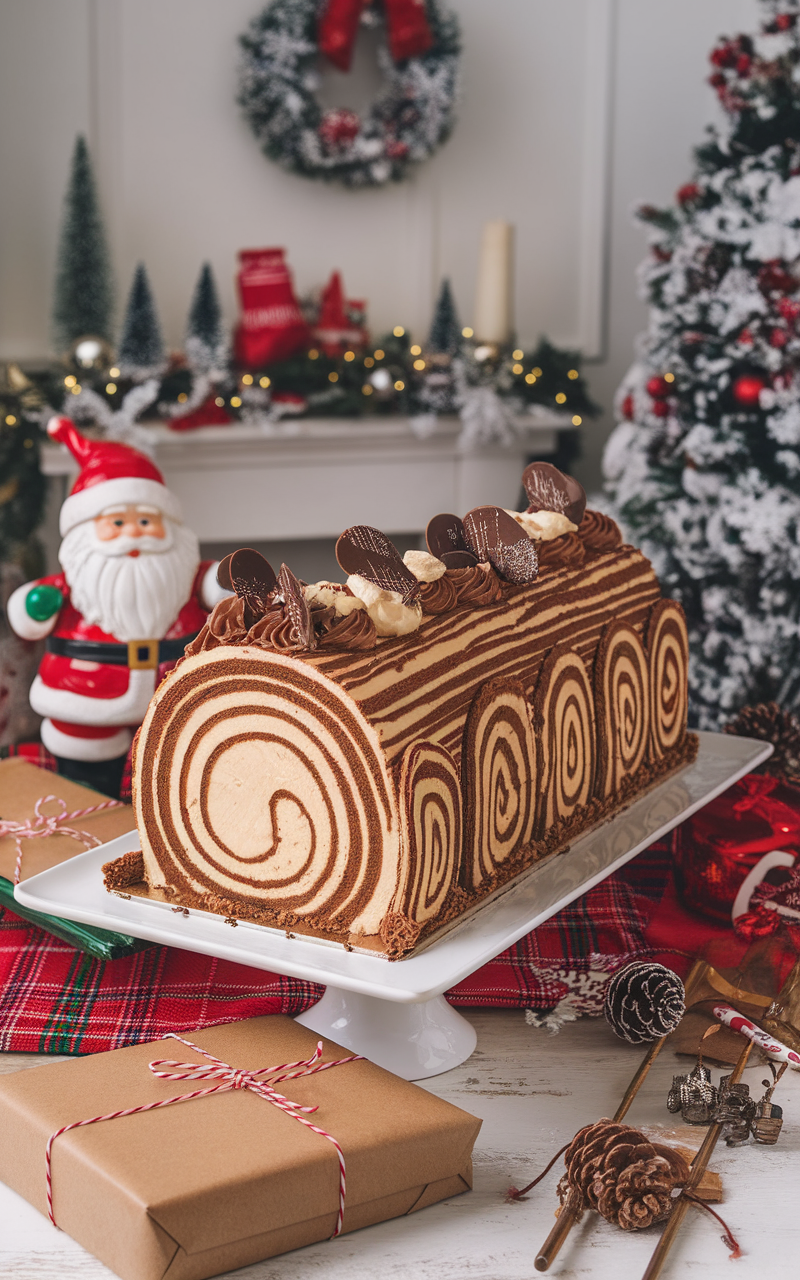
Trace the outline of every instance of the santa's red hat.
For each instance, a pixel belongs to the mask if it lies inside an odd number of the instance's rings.
[[[167,487],[160,472],[153,462],[143,454],[124,444],[105,440],[89,440],[80,433],[70,419],[54,416],[47,424],[49,437],[66,445],[82,468],[69,494],[62,506],[60,516],[60,532],[63,537],[74,527],[101,514],[109,508],[132,505],[152,506],[176,522],[182,522],[182,512],[177,498]]]

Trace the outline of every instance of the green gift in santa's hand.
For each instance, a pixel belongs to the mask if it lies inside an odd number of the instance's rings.
[[[41,584],[32,588],[26,596],[25,605],[26,612],[31,619],[37,622],[47,621],[61,610],[64,598],[63,594],[57,587],[46,584]]]

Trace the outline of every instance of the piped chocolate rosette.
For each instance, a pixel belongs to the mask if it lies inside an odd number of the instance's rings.
[[[617,550],[623,543],[623,537],[618,525],[611,517],[599,511],[587,508],[578,530],[578,534],[587,554],[595,555],[608,553]]]
[[[364,603],[345,585],[323,582],[311,585],[302,583],[284,563],[278,576],[259,552],[246,547],[220,561],[217,579],[223,588],[234,592],[216,605],[202,630],[186,650],[187,656],[225,645],[251,646],[285,652],[310,652],[318,648],[340,648],[358,650],[375,648],[377,631]]]

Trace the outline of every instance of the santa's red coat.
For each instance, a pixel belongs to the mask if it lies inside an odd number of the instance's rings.
[[[177,659],[162,663],[155,669],[80,660],[49,652],[43,657],[30,694],[31,706],[43,717],[42,740],[55,755],[82,760],[104,760],[127,751],[132,734],[142,721],[155,688]],[[48,576],[26,586],[25,591],[36,585],[52,585],[62,592],[64,600],[50,635],[60,639],[119,644],[118,639],[85,619],[71,603],[68,584],[63,574]],[[212,561],[200,563],[194,579],[191,594],[164,635],[148,639],[190,639],[204,626],[208,611],[202,600],[201,591]]]
[[[39,675],[43,683],[50,688],[69,691],[85,697],[107,699],[120,697],[129,689],[130,670],[125,666],[99,664],[96,670],[86,671],[76,667],[72,659],[46,652],[39,667]],[[61,638],[107,643],[121,643],[112,635],[105,632],[97,625],[88,623],[72,604],[65,576],[61,573],[39,579],[34,585],[52,585],[62,592],[64,602],[51,635]],[[191,595],[164,636],[154,638],[169,639],[194,636],[206,622],[208,610],[201,604],[200,591],[204,577],[212,561],[204,561],[200,565],[194,579]],[[175,663],[171,662],[159,665],[157,683]]]

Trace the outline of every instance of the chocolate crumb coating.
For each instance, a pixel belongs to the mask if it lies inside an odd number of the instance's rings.
[[[584,562],[586,553],[584,545],[577,533],[567,533],[553,540],[538,542],[540,574],[544,571],[559,569],[576,569]]]
[[[420,925],[399,912],[388,912],[384,918],[379,932],[389,957],[399,957],[411,951],[419,939],[421,929]]]
[[[422,605],[423,614],[438,615],[449,612],[456,607],[458,600],[458,589],[450,576],[446,572],[442,577],[432,582],[423,583],[419,597]],[[450,573],[460,573],[464,570],[455,570]]]
[[[448,569],[444,576],[455,586],[457,593],[457,605],[461,606],[482,607],[500,602],[503,597],[502,586],[492,567],[486,562],[471,567],[458,569]]]
[[[616,522],[610,517],[596,510],[587,509],[579,526],[578,536],[588,552],[598,554],[610,552],[622,545],[622,534]]]
[[[377,642],[377,633],[375,624],[365,609],[356,609],[343,618],[334,613],[332,618],[325,623],[322,630],[318,635],[318,648],[343,648],[355,650],[375,649]]]
[[[145,878],[143,853],[139,850],[129,852],[114,860],[103,865],[102,869],[105,887],[110,890],[119,889],[124,889],[134,884],[143,882]]]

